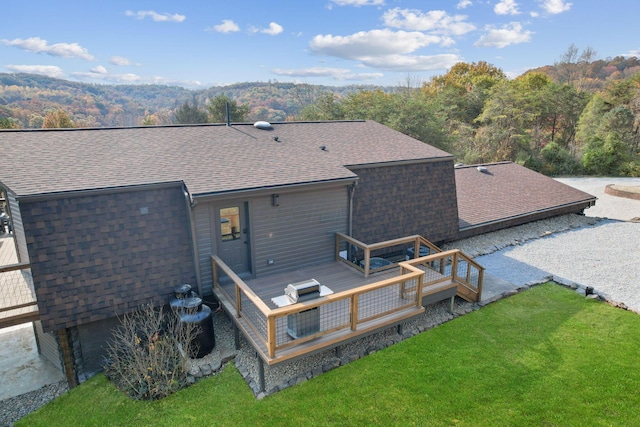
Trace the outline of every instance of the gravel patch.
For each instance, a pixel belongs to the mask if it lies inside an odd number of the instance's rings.
[[[556,233],[580,228],[597,224],[602,219],[573,214],[570,214],[533,222],[518,226],[460,240],[443,245],[441,249],[446,250],[459,249],[469,256],[473,258],[492,253],[508,247],[521,245],[527,242]]]
[[[40,389],[4,400],[0,402],[0,426],[11,426],[18,420],[33,411],[34,411],[52,400],[68,391],[67,381],[60,381],[60,382],[44,386]]]

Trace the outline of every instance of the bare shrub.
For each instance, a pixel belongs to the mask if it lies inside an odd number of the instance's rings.
[[[120,318],[120,325],[114,329],[112,338],[107,345],[107,358],[104,368],[105,374],[121,391],[137,400],[156,400],[167,396],[187,385],[187,360],[197,352],[197,347],[191,344],[198,331],[198,327],[194,323],[180,322],[176,313],[161,308],[157,309],[150,304],[142,307],[138,311],[127,314]]]

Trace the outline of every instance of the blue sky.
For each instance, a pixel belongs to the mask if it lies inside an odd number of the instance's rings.
[[[640,56],[640,41],[637,30],[640,2],[629,0],[323,0],[163,1],[27,0],[23,1],[3,2],[0,30],[0,72],[28,72],[93,83],[162,84],[199,88],[251,81],[274,81],[332,85],[361,84],[392,85],[429,80],[430,76],[443,74],[456,62],[488,61],[513,77],[538,66],[553,65],[572,43],[581,51],[589,47],[595,50],[598,59],[623,55]]]

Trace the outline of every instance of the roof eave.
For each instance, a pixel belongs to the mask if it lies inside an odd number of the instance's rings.
[[[293,183],[279,185],[236,189],[205,193],[192,193],[192,197],[198,200],[215,199],[226,198],[224,199],[244,197],[248,195],[256,196],[259,195],[270,194],[279,191],[291,191],[303,188],[313,188],[322,186],[343,185],[349,185],[359,180],[358,176],[316,181]]]
[[[87,189],[54,192],[26,194],[21,195],[12,191],[16,195],[16,199],[20,201],[28,202],[46,200],[60,199],[82,197],[97,195],[102,195],[129,192],[151,190],[175,187],[181,187],[185,185],[183,181],[169,181],[162,182],[122,186]]]
[[[584,209],[594,206],[597,198],[592,196],[592,198],[586,199],[579,201],[551,207],[521,214],[515,215],[509,217],[488,221],[470,226],[458,228],[460,232],[465,231],[471,230],[488,226],[513,220],[518,219],[525,218],[529,216],[569,207],[576,206],[585,205]]]

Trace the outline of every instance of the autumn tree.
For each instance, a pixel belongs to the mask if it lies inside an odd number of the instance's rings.
[[[70,117],[65,111],[61,109],[57,109],[46,114],[43,121],[42,128],[73,128],[75,127]]]
[[[506,80],[506,77],[501,69],[483,61],[475,63],[467,63],[461,62],[456,64],[444,75],[433,77],[421,87],[427,97],[437,97],[445,108],[449,120],[457,120],[471,125],[481,112],[493,86],[502,81]]]
[[[305,121],[340,120],[344,119],[345,115],[342,102],[336,94],[332,92],[326,92],[318,96],[315,102],[309,104],[296,116],[296,120]]]
[[[565,83],[573,86],[579,90],[584,90],[589,89],[589,79],[591,76],[591,62],[595,60],[596,54],[595,50],[590,47],[585,48],[582,52],[572,43],[565,52],[561,55],[559,60],[554,64],[558,75],[558,79],[559,83]]]
[[[582,162],[588,174],[640,176],[640,73],[626,80],[612,82],[600,93],[596,94],[585,108],[578,122],[576,136],[576,141],[582,155]]]
[[[8,118],[0,117],[0,129],[17,129],[18,127],[16,123],[10,119]]]

